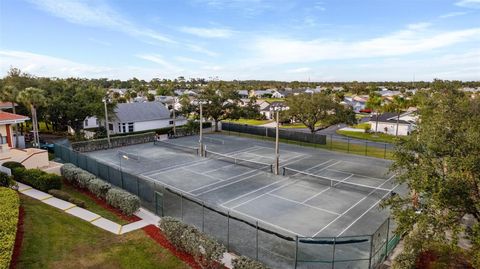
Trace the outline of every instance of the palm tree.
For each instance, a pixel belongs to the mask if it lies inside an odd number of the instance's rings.
[[[26,106],[30,108],[32,116],[32,121],[34,137],[34,142],[37,148],[39,146],[38,125],[36,109],[41,106],[43,106],[46,104],[47,100],[44,95],[44,91],[40,89],[32,87],[29,87],[22,91],[18,95],[18,100]]]
[[[0,101],[9,102],[11,103],[12,109],[13,114],[16,114],[15,102],[17,102],[18,95],[19,93],[18,89],[14,86],[5,86],[2,91],[2,95],[0,97]],[[15,145],[16,145],[17,148],[19,144],[18,129],[16,122],[14,125],[16,141]]]
[[[377,133],[378,123],[378,115],[382,106],[382,101],[381,97],[377,94],[373,93],[371,93],[368,100],[366,104],[366,108],[368,108],[375,112],[376,116],[376,122],[375,129],[375,133]]]
[[[396,136],[398,136],[399,121],[402,110],[408,106],[408,102],[407,101],[404,97],[400,96],[394,96],[393,100],[391,105],[397,114],[397,121],[396,132]]]

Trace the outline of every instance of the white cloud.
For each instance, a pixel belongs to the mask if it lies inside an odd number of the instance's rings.
[[[63,1],[53,0],[31,0],[31,3],[43,10],[55,16],[63,19],[72,23],[95,27],[99,27],[117,31],[120,31],[132,36],[140,38],[148,38],[160,42],[175,43],[174,41],[166,36],[151,29],[139,27],[121,16],[121,15],[110,7],[97,1],[61,0]]]
[[[145,60],[153,62],[169,70],[181,71],[182,69],[176,66],[170,62],[164,59],[163,56],[162,56],[158,54],[138,54],[137,57]]]
[[[480,8],[480,0],[460,0],[455,3],[455,5],[462,7],[471,8]]]
[[[440,16],[438,17],[442,19],[448,18],[460,16],[467,14],[469,13],[467,12],[449,12],[451,13],[444,14]]]
[[[306,73],[312,71],[312,69],[308,67],[303,67],[299,68],[287,70],[288,73]]]
[[[210,56],[215,57],[213,56],[218,56],[218,53],[211,51],[199,45],[193,44],[186,44],[187,48],[188,48],[192,51],[204,54]]]
[[[177,70],[172,70],[168,68],[146,68],[134,66],[127,66],[115,67],[92,65],[77,62],[61,58],[45,55],[22,51],[6,50],[0,50],[0,72],[5,75],[10,67],[15,67],[33,75],[37,76],[66,78],[71,77],[100,78],[127,79],[134,77],[149,79],[156,77],[162,73],[162,77],[173,78],[183,75],[190,75],[186,72],[182,72]]]
[[[232,36],[234,32],[232,30],[224,28],[210,28],[190,27],[184,27],[180,28],[180,31],[197,36],[205,38],[227,38]]]
[[[406,29],[383,36],[378,37],[365,40],[351,41],[341,41],[324,39],[304,40],[291,39],[287,38],[261,37],[253,41],[250,49],[255,59],[246,59],[245,62],[267,63],[274,63],[278,64],[287,63],[316,62],[324,60],[369,58],[380,57],[388,57],[405,55],[422,52],[426,52],[460,43],[479,39],[480,35],[480,28],[475,28],[445,32],[434,32],[424,30],[429,26],[426,24],[417,24],[413,25],[409,25]]]

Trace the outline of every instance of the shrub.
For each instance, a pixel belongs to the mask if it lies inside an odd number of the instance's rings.
[[[21,168],[25,168],[24,165],[18,162],[13,161],[10,161],[2,163],[2,167],[3,166],[7,168],[12,169],[20,167]]]
[[[98,197],[102,199],[105,199],[108,192],[111,188],[111,185],[108,183],[96,177],[95,177],[88,182],[87,187],[88,190]]]
[[[47,191],[51,189],[61,189],[61,177],[55,174],[51,174],[38,169],[31,169],[15,168],[11,171],[16,181],[24,183],[36,189],[43,191]]]
[[[49,190],[48,193],[57,198],[71,203],[76,205],[82,208],[84,208],[86,207],[85,202],[81,200],[70,196],[71,195],[63,191],[59,190],[51,189],[53,190]]]
[[[19,212],[19,207],[20,203],[19,198],[17,192],[11,189],[7,188],[0,187],[0,268],[9,268],[12,256],[13,249],[15,242]]]
[[[269,267],[267,267],[263,264],[255,260],[253,260],[245,256],[240,256],[236,258],[235,258],[232,263],[234,269],[266,269]]]
[[[13,181],[13,177],[8,175],[8,174],[1,172],[0,173],[0,187],[11,187],[15,185],[15,182]]]
[[[140,201],[139,197],[129,193],[121,189],[115,188],[110,188],[107,193],[106,198],[107,203],[112,206],[122,211],[126,215],[130,216],[140,208]]]
[[[192,255],[199,264],[204,268],[223,268],[219,262],[219,261],[223,256],[224,252],[226,252],[226,248],[222,245],[209,237],[194,227],[183,223],[173,218],[165,217],[160,221],[160,226],[169,241],[179,249]]]

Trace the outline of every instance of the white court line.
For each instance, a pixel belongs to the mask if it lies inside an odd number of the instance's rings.
[[[298,181],[293,180],[287,183],[269,191],[246,201],[239,204],[231,208],[233,209],[257,199],[265,195],[272,193],[272,192],[285,187],[289,185],[293,184]],[[323,163],[322,163],[310,168],[311,169],[312,169],[326,163],[331,161],[333,159],[329,159],[331,160],[328,160]],[[335,163],[326,167],[318,171],[321,171],[329,167],[330,166],[337,164]]]
[[[283,162],[287,162],[298,157],[301,157],[307,155],[307,156],[311,156],[312,155],[302,154],[297,154],[289,158],[282,160],[280,161]]]
[[[338,237],[340,236],[352,226],[365,215],[372,209],[382,201],[386,196],[390,194],[391,193],[386,193],[382,198],[375,203],[367,210],[361,215],[356,219],[340,233],[336,236]],[[398,184],[391,190],[393,190],[399,186],[399,184]]]
[[[330,214],[337,215],[337,216],[341,214],[331,211],[321,208],[306,204],[293,200],[286,198],[283,197],[278,195],[272,194],[271,193],[267,195],[271,196],[276,197],[276,198],[285,200],[296,204],[303,205],[310,208],[325,212]]]
[[[220,180],[223,181],[227,181],[232,179],[238,177],[251,173],[255,172],[257,170],[250,170],[250,171],[230,177],[224,180]],[[220,183],[218,182],[214,183],[212,183],[205,185],[193,190],[191,190],[191,192],[198,191],[196,190],[202,189],[215,184]]]
[[[149,176],[142,175],[142,176],[147,178],[151,180],[151,181],[158,182],[158,183],[166,186],[178,191],[178,192],[182,193],[186,193],[192,195],[194,195],[189,192],[190,191],[187,191],[180,189],[177,187],[176,187],[164,182],[164,181],[149,177]]]
[[[274,182],[257,189],[251,191],[242,195],[227,201],[221,204],[223,207],[226,204],[239,199],[243,197],[248,196],[248,195],[256,192],[262,189],[266,188],[270,186],[287,180],[286,178],[278,181],[276,181]]]
[[[295,163],[301,160],[305,159],[309,157],[313,157],[310,155],[304,154],[306,155],[300,156],[302,157],[296,160],[290,161],[290,160],[294,158],[292,158],[288,160],[288,163],[280,163],[281,167],[282,165],[283,167],[288,165],[291,164]],[[330,160],[332,160],[331,158]]]
[[[303,235],[299,234],[287,229],[269,222],[263,220],[242,212],[238,211],[237,210],[228,208],[229,207],[221,206],[223,207],[238,214],[246,216],[259,222],[264,223],[268,225],[287,232],[300,237],[306,237]]]
[[[310,200],[318,196],[323,193],[332,188],[332,186],[329,187],[312,196],[302,202],[303,203],[305,203]],[[339,184],[352,177],[353,175],[352,173],[351,175],[343,179],[334,185],[335,186]]]
[[[361,199],[345,211],[340,215],[325,226],[320,230],[313,235],[311,236],[314,237],[324,230],[333,223],[341,217],[345,215],[348,212],[355,207],[361,202],[370,196],[374,191],[372,191],[366,196]],[[389,179],[378,186],[376,187],[380,187],[392,179],[395,175],[389,178]]]
[[[375,177],[373,177],[361,174],[352,173],[338,170],[334,169],[327,169],[329,170],[342,173],[348,174],[352,174],[357,176],[362,177],[378,180],[383,182],[384,181],[388,179],[384,179]]]
[[[219,181],[224,181],[224,180],[213,176],[201,173],[199,173],[193,170],[182,168],[181,168],[176,171],[178,171],[182,170],[185,171],[198,175],[207,177],[215,179]]]
[[[231,182],[227,184],[217,187],[214,188],[207,191],[202,192],[196,195],[193,196],[198,196],[215,190],[220,189],[227,186],[240,182],[247,179],[258,175],[262,173],[260,172],[259,172],[255,174],[241,179],[236,181]]]
[[[204,172],[200,173],[196,172],[196,171],[184,168],[182,169],[194,172],[198,174],[205,175],[212,172],[223,169],[236,165],[234,164],[229,164],[231,165],[226,165],[222,166],[219,168],[208,170]]]

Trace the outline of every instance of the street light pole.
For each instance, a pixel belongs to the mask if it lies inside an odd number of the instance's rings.
[[[279,173],[279,157],[280,159],[279,150],[279,111],[280,110],[276,109],[276,132],[275,151],[275,175],[278,175]]]
[[[176,136],[176,115],[175,106],[175,102],[173,105],[173,132],[175,138]]]
[[[111,148],[110,134],[109,131],[108,115],[107,106],[107,98],[104,98],[103,100],[104,104],[105,116],[105,126],[107,135],[108,147]]]
[[[202,102],[200,102],[200,125],[199,136],[199,140],[200,154],[203,158],[204,155],[203,144],[203,117]]]

